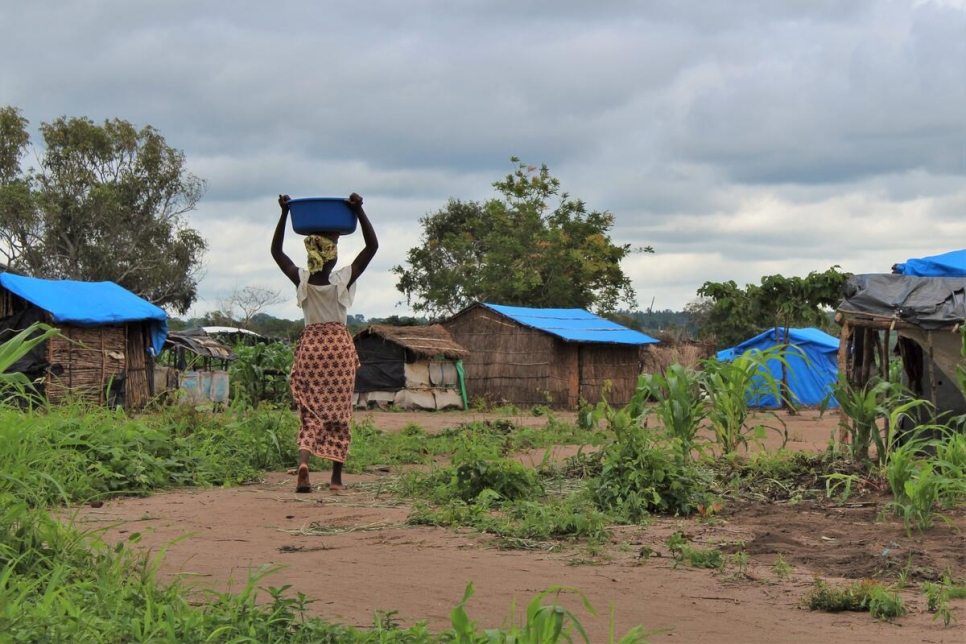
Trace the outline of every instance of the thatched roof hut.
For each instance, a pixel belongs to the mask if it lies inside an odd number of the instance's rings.
[[[357,372],[355,388],[357,406],[391,405],[402,408],[434,409],[463,408],[465,404],[460,361],[467,353],[441,325],[421,326],[392,326],[375,324],[355,334],[354,341],[361,365]]]
[[[47,323],[59,329],[60,333],[37,347],[14,368],[39,381],[49,401],[55,404],[69,398],[77,398],[100,404],[114,404],[135,408],[144,404],[153,395],[151,358],[161,352],[167,332],[167,315],[163,310],[112,282],[95,283],[64,280],[47,280],[4,273],[0,275],[0,339],[26,328],[35,322]]]
[[[581,309],[540,309],[476,303],[441,323],[454,339],[470,352],[465,359],[466,385],[470,398],[480,397],[492,403],[509,403],[521,406],[549,404],[559,408],[576,409],[582,401],[598,402],[607,387],[607,400],[616,405],[626,404],[634,393],[641,370],[640,347],[658,342],[653,338]]]

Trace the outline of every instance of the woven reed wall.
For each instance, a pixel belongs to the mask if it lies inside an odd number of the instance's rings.
[[[22,305],[23,300],[5,288],[0,288],[0,319],[6,318],[12,316],[15,312],[15,297]]]
[[[626,405],[634,394],[641,369],[641,364],[638,345],[581,344],[579,360],[580,378],[580,398],[591,403],[599,402],[606,384],[609,380],[611,384],[606,396],[610,404],[616,406]]]
[[[480,306],[442,324],[454,339],[470,352],[464,359],[467,393],[470,400],[480,397],[490,403],[511,403],[522,407],[548,403],[545,392],[549,392],[554,406],[566,406],[568,402],[568,379],[558,360],[556,343],[553,337],[545,333],[525,327]]]
[[[49,372],[46,385],[48,401],[53,404],[63,402],[68,396],[99,404],[106,403],[105,388],[111,376],[125,373],[126,363],[127,338],[126,327],[117,325],[85,328],[60,325],[61,335],[48,339],[48,360],[52,366],[59,365],[64,369],[60,377]]]
[[[146,324],[141,322],[127,324],[126,381],[125,388],[126,394],[125,407],[130,408],[139,408],[148,402],[151,394],[149,384],[147,362],[147,352],[148,330]]]

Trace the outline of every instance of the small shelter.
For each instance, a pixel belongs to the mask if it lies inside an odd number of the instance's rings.
[[[193,404],[202,404],[207,402],[227,403],[229,399],[229,363],[237,358],[232,348],[207,335],[204,331],[187,330],[179,333],[169,333],[165,341],[164,350],[154,368],[154,381],[157,395],[167,394],[180,389],[186,401]]]
[[[904,381],[915,394],[932,402],[938,412],[966,413],[966,399],[959,385],[957,369],[963,363],[961,327],[966,319],[966,249],[935,256],[910,260],[894,265],[892,274],[866,274],[852,276],[846,283],[845,296],[836,313],[836,320],[842,327],[839,367],[853,385],[863,386],[876,375],[885,379],[889,374],[889,349],[895,332],[895,352],[901,357]]]
[[[272,343],[271,339],[251,330],[237,327],[223,326],[203,326],[181,332],[186,335],[203,335],[215,338],[225,343],[251,345]]]
[[[167,315],[163,310],[112,282],[86,282],[63,280],[48,280],[1,273],[0,282],[0,339],[28,327],[35,322],[44,322],[59,329],[60,333],[37,347],[14,366],[15,370],[39,381],[49,402],[57,403],[71,397],[101,404],[114,404],[135,408],[147,402],[153,394],[153,359],[162,349],[167,333]]]
[[[797,406],[818,406],[825,403],[830,407],[838,407],[837,403],[830,395],[832,388],[838,377],[838,361],[839,339],[816,328],[788,328],[786,337],[785,328],[778,327],[768,330],[734,347],[717,352],[718,360],[729,361],[749,350],[763,351],[774,348],[787,348],[784,357],[787,367],[778,359],[769,360],[767,364],[769,374],[775,381],[787,383],[787,394]],[[761,393],[751,403],[756,407],[776,408],[781,406],[781,401],[772,393]]]
[[[470,352],[464,360],[468,395],[496,403],[508,403],[521,406],[550,405],[560,408],[575,409],[584,401],[597,402],[604,395],[614,405],[625,405],[634,394],[642,367],[642,348],[658,340],[581,309],[543,309],[475,303],[441,323],[454,339]]]
[[[362,407],[390,405],[398,408],[436,410],[465,408],[466,400],[461,360],[468,352],[453,340],[441,325],[421,326],[395,326],[374,324],[355,334],[354,341],[361,365],[356,374],[355,389],[355,405]]]

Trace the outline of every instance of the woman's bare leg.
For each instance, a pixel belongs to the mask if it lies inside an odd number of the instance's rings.
[[[344,490],[348,488],[342,483],[342,478],[341,478],[343,467],[343,463],[334,461],[332,463],[332,473],[330,485],[330,490]]]
[[[297,480],[296,493],[307,493],[312,491],[309,476],[309,458],[312,453],[308,450],[302,449],[299,453],[299,460]]]

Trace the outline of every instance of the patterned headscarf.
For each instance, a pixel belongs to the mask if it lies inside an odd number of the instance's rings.
[[[308,258],[307,260],[309,273],[319,272],[325,263],[337,259],[338,253],[337,248],[337,244],[327,237],[316,234],[305,236],[304,241]]]

